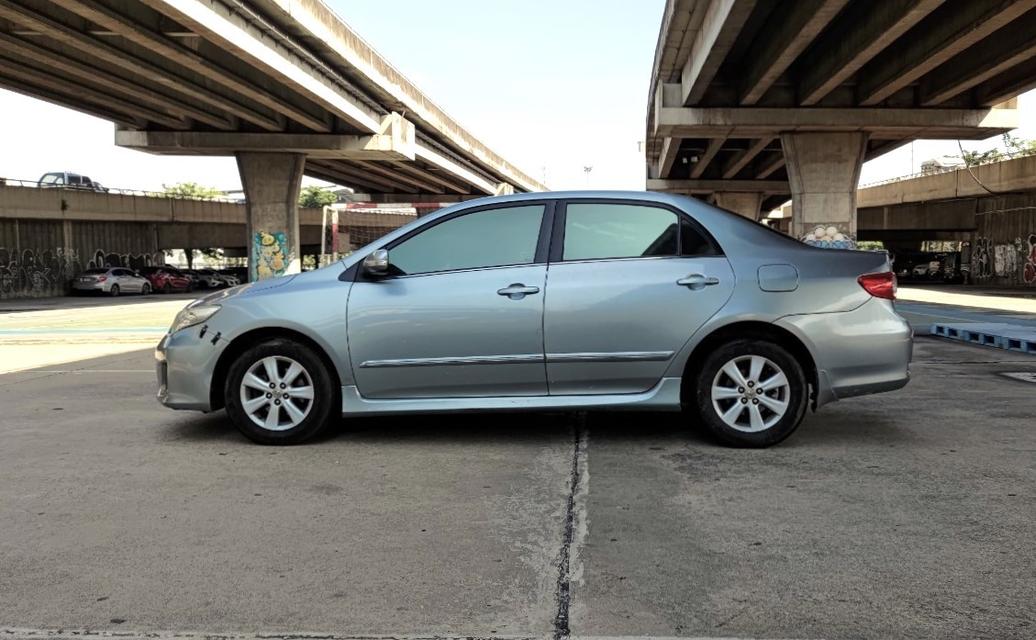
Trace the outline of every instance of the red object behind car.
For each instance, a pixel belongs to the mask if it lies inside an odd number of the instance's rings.
[[[141,270],[142,275],[148,279],[151,284],[154,291],[169,293],[175,291],[191,291],[193,288],[193,281],[188,275],[174,268],[168,267],[148,267]]]

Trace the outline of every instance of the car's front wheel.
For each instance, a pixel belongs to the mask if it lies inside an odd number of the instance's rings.
[[[287,339],[273,339],[261,343],[245,351],[231,364],[224,388],[226,409],[233,422],[245,436],[257,443],[271,445],[299,444],[315,436],[325,427],[336,408],[338,395],[326,366],[313,350],[306,345]]]
[[[748,447],[766,447],[784,440],[797,428],[804,416],[808,398],[808,386],[802,366],[792,354],[778,344],[760,339],[741,339],[726,343],[709,354],[698,374],[696,385],[696,396],[698,412],[706,428],[725,444]]]

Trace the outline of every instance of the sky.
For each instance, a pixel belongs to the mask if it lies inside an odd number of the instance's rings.
[[[378,51],[450,115],[500,155],[553,189],[643,189],[645,172],[642,152],[648,85],[664,0],[450,0],[446,2],[394,0],[389,11],[384,0],[330,0],[331,7]],[[65,170],[85,174],[109,187],[160,190],[163,184],[194,182],[227,190],[241,188],[233,158],[157,156],[115,147],[112,123],[0,89],[0,177],[35,180],[48,171]],[[917,172],[925,159],[960,154],[955,141],[918,141],[865,164],[861,184]],[[1021,97],[1021,137],[1036,138],[1036,91]],[[964,141],[966,150],[984,150],[999,144],[999,138],[981,142]]]

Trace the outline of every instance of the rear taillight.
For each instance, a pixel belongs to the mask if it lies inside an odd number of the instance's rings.
[[[107,276],[99,276],[95,279],[99,282],[104,282],[107,280]]]
[[[895,274],[891,272],[874,273],[862,275],[858,279],[859,284],[869,293],[875,297],[892,300],[895,300],[897,288],[897,280]]]

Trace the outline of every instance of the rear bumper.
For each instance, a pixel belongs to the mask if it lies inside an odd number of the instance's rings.
[[[94,282],[88,283],[84,283],[77,281],[73,281],[72,285],[72,289],[76,291],[87,292],[103,292],[107,291],[108,283]]]
[[[895,390],[904,387],[910,380],[909,365],[912,357],[913,333],[908,323],[895,312],[891,301],[873,298],[854,310],[848,312],[785,316],[776,323],[800,336],[809,346],[814,357],[818,372],[817,406],[839,399]]]

